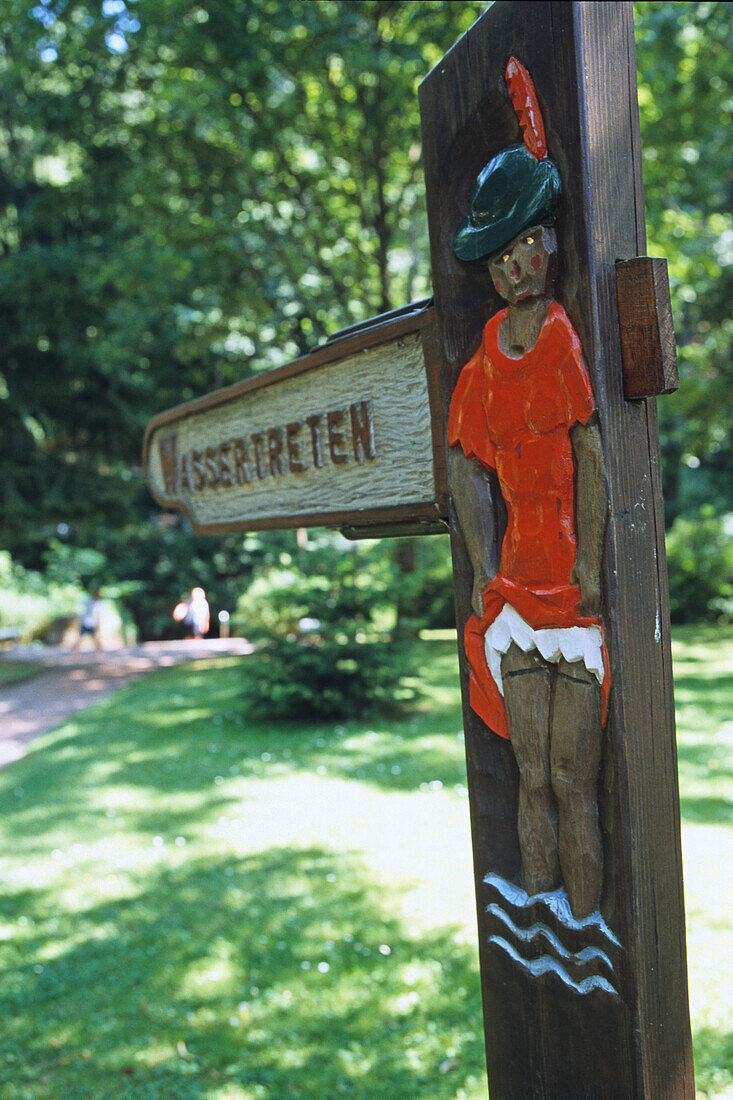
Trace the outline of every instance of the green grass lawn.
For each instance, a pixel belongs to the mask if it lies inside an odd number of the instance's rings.
[[[0,772],[4,896],[0,910],[1,1097],[5,1100],[269,1100],[351,1098],[358,1100],[486,1100],[470,844],[454,642],[432,640],[417,650],[427,695],[409,718],[306,728],[247,721],[239,701],[242,661],[223,660],[153,673],[34,743],[28,755]],[[676,642],[683,828],[695,1050],[700,1096],[723,1098],[733,1086],[733,1057],[724,957],[732,941],[731,903],[721,891],[725,845],[730,842],[733,631],[678,631]]]
[[[689,980],[697,1086],[702,1096],[733,1098],[733,998],[730,991],[733,972],[733,892],[730,886],[733,844],[733,628],[685,627],[673,630],[673,649],[678,736],[678,749],[687,925]]]

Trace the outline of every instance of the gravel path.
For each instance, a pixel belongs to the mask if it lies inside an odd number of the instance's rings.
[[[79,711],[112,694],[131,681],[156,668],[168,667],[181,662],[217,656],[246,655],[253,650],[247,640],[235,638],[192,641],[151,642],[112,651],[75,653],[54,648],[20,647],[2,654],[1,661],[31,662],[42,665],[44,670],[29,680],[0,687],[0,767],[23,756],[30,741],[60,724]]]

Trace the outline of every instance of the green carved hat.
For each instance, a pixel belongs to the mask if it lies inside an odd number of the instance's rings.
[[[469,216],[455,237],[454,248],[459,259],[469,262],[484,262],[503,249],[523,231],[532,225],[553,225],[561,190],[561,183],[558,169],[548,157],[542,116],[534,85],[527,69],[513,56],[506,66],[505,78],[509,93],[522,130],[523,143],[511,146],[496,154],[481,171],[471,192]]]
[[[485,261],[505,247],[526,228],[535,225],[552,225],[561,191],[559,172],[553,162],[546,157],[538,161],[522,143],[502,150],[481,170],[472,192],[468,219],[458,232],[453,246],[459,259],[469,262]]]

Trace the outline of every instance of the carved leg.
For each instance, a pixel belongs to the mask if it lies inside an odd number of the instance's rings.
[[[598,908],[602,886],[603,856],[598,814],[598,784],[602,740],[600,688],[594,676],[579,662],[570,663],[562,659],[558,666],[552,707],[551,760],[552,786],[557,800],[559,816],[559,852],[563,878],[574,917],[581,919]]]
[[[518,831],[526,889],[530,895],[555,889],[561,880],[558,853],[557,810],[551,784],[550,759],[550,716],[552,673],[548,665],[535,650],[526,654],[514,643],[503,657],[501,667],[510,737],[520,772]]]

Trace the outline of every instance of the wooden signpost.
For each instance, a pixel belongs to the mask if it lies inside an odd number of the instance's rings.
[[[694,1092],[687,990],[674,718],[655,395],[675,388],[674,348],[664,263],[646,258],[631,7],[630,3],[496,2],[428,75],[419,91],[435,299],[351,329],[302,360],[160,415],[146,431],[145,464],[150,487],[160,504],[185,510],[196,530],[213,532],[321,524],[371,536],[451,529],[490,1097],[494,1100],[692,1099]]]
[[[434,311],[426,301],[351,330],[299,360],[161,414],[150,422],[144,440],[144,461],[150,489],[161,506],[183,510],[199,533],[320,525],[366,530],[373,538],[375,526],[390,534],[446,530],[447,496],[438,350]]]

